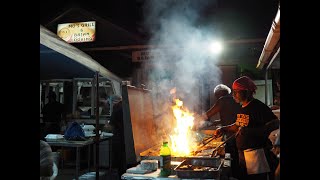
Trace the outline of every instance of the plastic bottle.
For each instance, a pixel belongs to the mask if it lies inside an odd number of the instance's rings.
[[[160,176],[165,177],[165,176],[169,176],[171,173],[171,151],[169,147],[168,146],[168,142],[166,141],[164,141],[162,147],[161,145],[160,154]]]

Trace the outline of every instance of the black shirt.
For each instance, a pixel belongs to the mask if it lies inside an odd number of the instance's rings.
[[[243,150],[251,148],[253,149],[265,147],[267,143],[268,139],[268,134],[264,129],[266,123],[277,118],[270,108],[262,102],[254,98],[246,107],[240,109],[240,113],[237,114],[237,118],[236,123],[237,125],[242,127],[240,132],[236,139],[237,147],[239,150]]]
[[[42,111],[43,115],[43,121],[46,122],[53,122],[60,123],[62,118],[62,114],[64,113],[64,105],[59,102],[55,101],[47,103],[45,106],[44,106]]]
[[[113,126],[114,130],[113,131],[114,136],[113,139],[118,138],[122,139],[124,133],[123,128],[123,116],[122,101],[118,102],[120,103],[114,104],[113,109],[113,111],[110,118],[110,125]]]
[[[224,126],[232,124],[236,121],[237,113],[239,112],[240,108],[240,104],[236,103],[231,95],[227,95],[219,98],[212,108],[207,112],[207,116],[210,117],[219,112],[220,116],[220,123]]]
[[[228,95],[229,96],[224,96],[218,99],[217,103],[218,104],[216,105],[220,107],[220,111],[219,111],[221,123],[223,126],[233,124],[236,120],[237,114],[240,110],[240,105],[234,101],[233,97]]]

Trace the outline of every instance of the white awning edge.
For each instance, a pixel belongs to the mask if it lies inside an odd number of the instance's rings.
[[[280,39],[280,6],[279,4],[278,9],[275,19],[273,21],[272,26],[269,32],[263,49],[258,61],[256,68],[261,69],[267,64],[268,66],[269,60],[271,55],[275,49],[276,46]]]
[[[121,83],[123,80],[117,76],[101,65],[90,56],[82,51],[71,45],[66,42],[59,37],[58,36],[47,29],[40,24],[40,44],[42,44],[50,48],[55,51],[60,53],[72,59],[85,66],[91,70],[95,72],[99,72],[100,75],[109,79],[115,83]]]

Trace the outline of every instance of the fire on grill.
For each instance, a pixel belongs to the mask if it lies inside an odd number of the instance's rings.
[[[194,117],[193,118],[193,114],[183,107],[183,102],[178,99],[174,99],[176,104],[172,106],[172,110],[174,117],[175,122],[173,123],[175,126],[172,132],[168,136],[170,137],[169,141],[169,145],[171,152],[172,160],[178,160],[176,161],[182,160],[189,157],[211,157],[213,150],[217,147],[222,143],[221,138],[217,138],[200,133],[192,130]],[[161,141],[159,144],[144,151],[140,153],[141,159],[154,159],[160,157],[159,153],[161,145]],[[224,154],[224,146],[220,146],[214,155],[219,155]]]
[[[150,92],[146,90],[142,90],[131,86],[122,86],[123,94],[127,94],[128,96],[123,95],[124,129],[126,161],[127,165],[133,164],[137,164],[139,161],[147,159],[160,159],[160,148],[163,141],[168,141],[171,152],[171,160],[180,162],[188,158],[202,158],[207,157],[212,158],[219,157],[219,155],[224,155],[224,145],[218,148],[213,157],[211,156],[214,149],[223,143],[220,138],[214,138],[198,131],[194,131],[193,128],[194,114],[183,107],[183,102],[176,98],[172,106],[167,106],[164,115],[158,116],[159,113],[154,112],[152,97]]]
[[[202,157],[211,157],[211,155],[214,149],[219,146],[223,142],[219,140],[220,138],[218,140],[214,140],[204,146],[197,146],[200,148],[195,151],[192,152],[188,155],[184,156],[180,156],[172,154],[172,157],[171,157],[173,161],[181,161],[187,158]],[[160,153],[159,155],[161,145],[159,143],[159,145],[152,147],[140,153],[141,159],[159,159],[160,157]],[[222,146],[217,149],[215,158],[216,157],[220,155],[224,155],[224,146]]]

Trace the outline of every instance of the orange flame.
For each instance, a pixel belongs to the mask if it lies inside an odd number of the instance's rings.
[[[174,117],[176,121],[176,127],[174,128],[174,132],[170,136],[171,141],[171,145],[170,147],[172,152],[171,153],[176,156],[189,156],[196,148],[196,142],[194,141],[193,134],[191,130],[193,126],[193,119],[194,121],[193,113],[190,113],[187,109],[183,108],[183,101],[178,100],[180,99],[175,99],[175,101],[176,105],[172,106]]]

